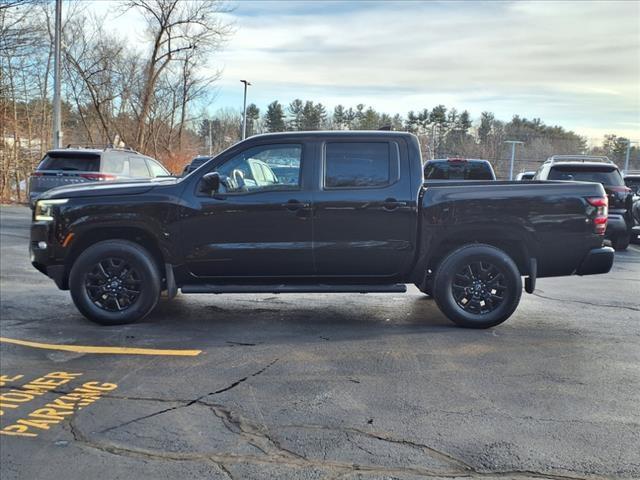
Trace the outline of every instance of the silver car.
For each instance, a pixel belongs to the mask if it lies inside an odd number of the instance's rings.
[[[50,189],[61,186],[80,183],[126,179],[145,179],[172,175],[158,162],[131,149],[109,148],[102,149],[86,148],[62,148],[48,151],[34,172],[29,178],[28,191],[30,204],[33,208],[39,195]]]

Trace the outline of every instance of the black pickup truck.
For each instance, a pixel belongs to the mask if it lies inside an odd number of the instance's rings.
[[[411,282],[434,299],[446,316],[461,326],[484,329],[505,321],[518,306],[524,283],[526,292],[533,292],[537,277],[608,273],[613,263],[613,249],[602,246],[607,217],[607,198],[601,184],[572,182],[454,181],[425,186],[418,140],[411,133],[377,132],[305,132],[258,135],[229,148],[186,177],[161,181],[112,182],[56,188],[44,194],[35,207],[31,232],[31,257],[33,266],[53,279],[60,289],[69,289],[75,305],[87,318],[106,325],[139,320],[152,311],[164,289],[170,298],[180,289],[184,293],[404,292]]]

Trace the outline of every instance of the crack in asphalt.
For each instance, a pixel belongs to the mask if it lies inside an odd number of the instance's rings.
[[[531,294],[540,298],[561,302],[566,303],[575,303],[582,304],[599,307],[615,308],[631,310],[632,311],[640,311],[640,308],[626,306],[607,304],[589,302],[576,300],[564,299],[547,296],[535,292]]]
[[[386,442],[402,445],[409,446],[416,449],[427,451],[434,457],[456,466],[464,471],[473,471],[473,467],[461,460],[427,445],[403,439],[398,439],[381,432],[371,432],[352,427],[335,428],[322,425],[305,425],[289,424],[287,425],[279,425],[278,428],[293,428],[336,431],[345,432],[349,441],[353,443],[353,440],[348,435],[348,433],[359,434],[367,437]]]
[[[111,444],[99,443],[85,438],[75,426],[75,417],[70,417],[67,424],[74,441],[80,445],[114,455],[132,458],[143,458],[159,461],[206,461],[214,464],[231,479],[235,478],[226,466],[231,464],[242,465],[250,464],[259,465],[273,465],[297,468],[322,468],[336,474],[334,478],[343,478],[358,472],[386,475],[400,475],[409,473],[426,477],[449,478],[478,478],[495,477],[516,480],[524,480],[532,478],[550,480],[587,480],[594,477],[590,475],[580,476],[552,474],[523,470],[497,471],[479,471],[461,460],[425,445],[407,440],[397,439],[380,432],[367,432],[353,427],[343,428],[333,428],[320,425],[281,425],[280,428],[300,428],[330,430],[344,432],[349,442],[362,450],[375,457],[375,453],[360,447],[350,435],[357,434],[387,442],[405,445],[425,450],[433,456],[446,460],[454,469],[450,471],[436,471],[416,466],[396,467],[388,467],[377,465],[367,465],[327,460],[316,460],[296,453],[284,448],[267,433],[266,428],[253,423],[223,406],[202,401],[206,394],[191,402],[207,406],[229,431],[242,437],[250,444],[265,454],[264,457],[252,455],[224,453],[184,453],[159,451],[142,448],[132,448]],[[244,381],[263,372],[277,361],[276,359],[259,371],[247,376]]]
[[[226,392],[238,386],[251,378],[262,374],[280,359],[277,358],[259,370],[236,381],[225,387],[215,391],[204,394],[196,398],[179,405],[171,407],[146,415],[136,418],[102,430],[97,433],[105,433],[139,421],[154,417],[174,410],[191,406],[197,403],[202,403],[202,400],[208,397]]]

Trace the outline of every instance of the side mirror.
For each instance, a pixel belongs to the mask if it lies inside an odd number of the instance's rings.
[[[203,186],[202,190],[210,195],[218,192],[220,185],[220,174],[217,172],[210,172],[203,176],[201,181]]]

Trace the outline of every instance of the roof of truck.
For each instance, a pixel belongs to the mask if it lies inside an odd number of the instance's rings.
[[[325,137],[329,136],[334,137],[358,137],[365,136],[388,137],[399,137],[414,136],[410,133],[401,131],[364,130],[363,130],[319,130],[315,131],[306,131],[284,132],[280,132],[261,134],[250,137],[251,139],[262,138],[297,137]]]

